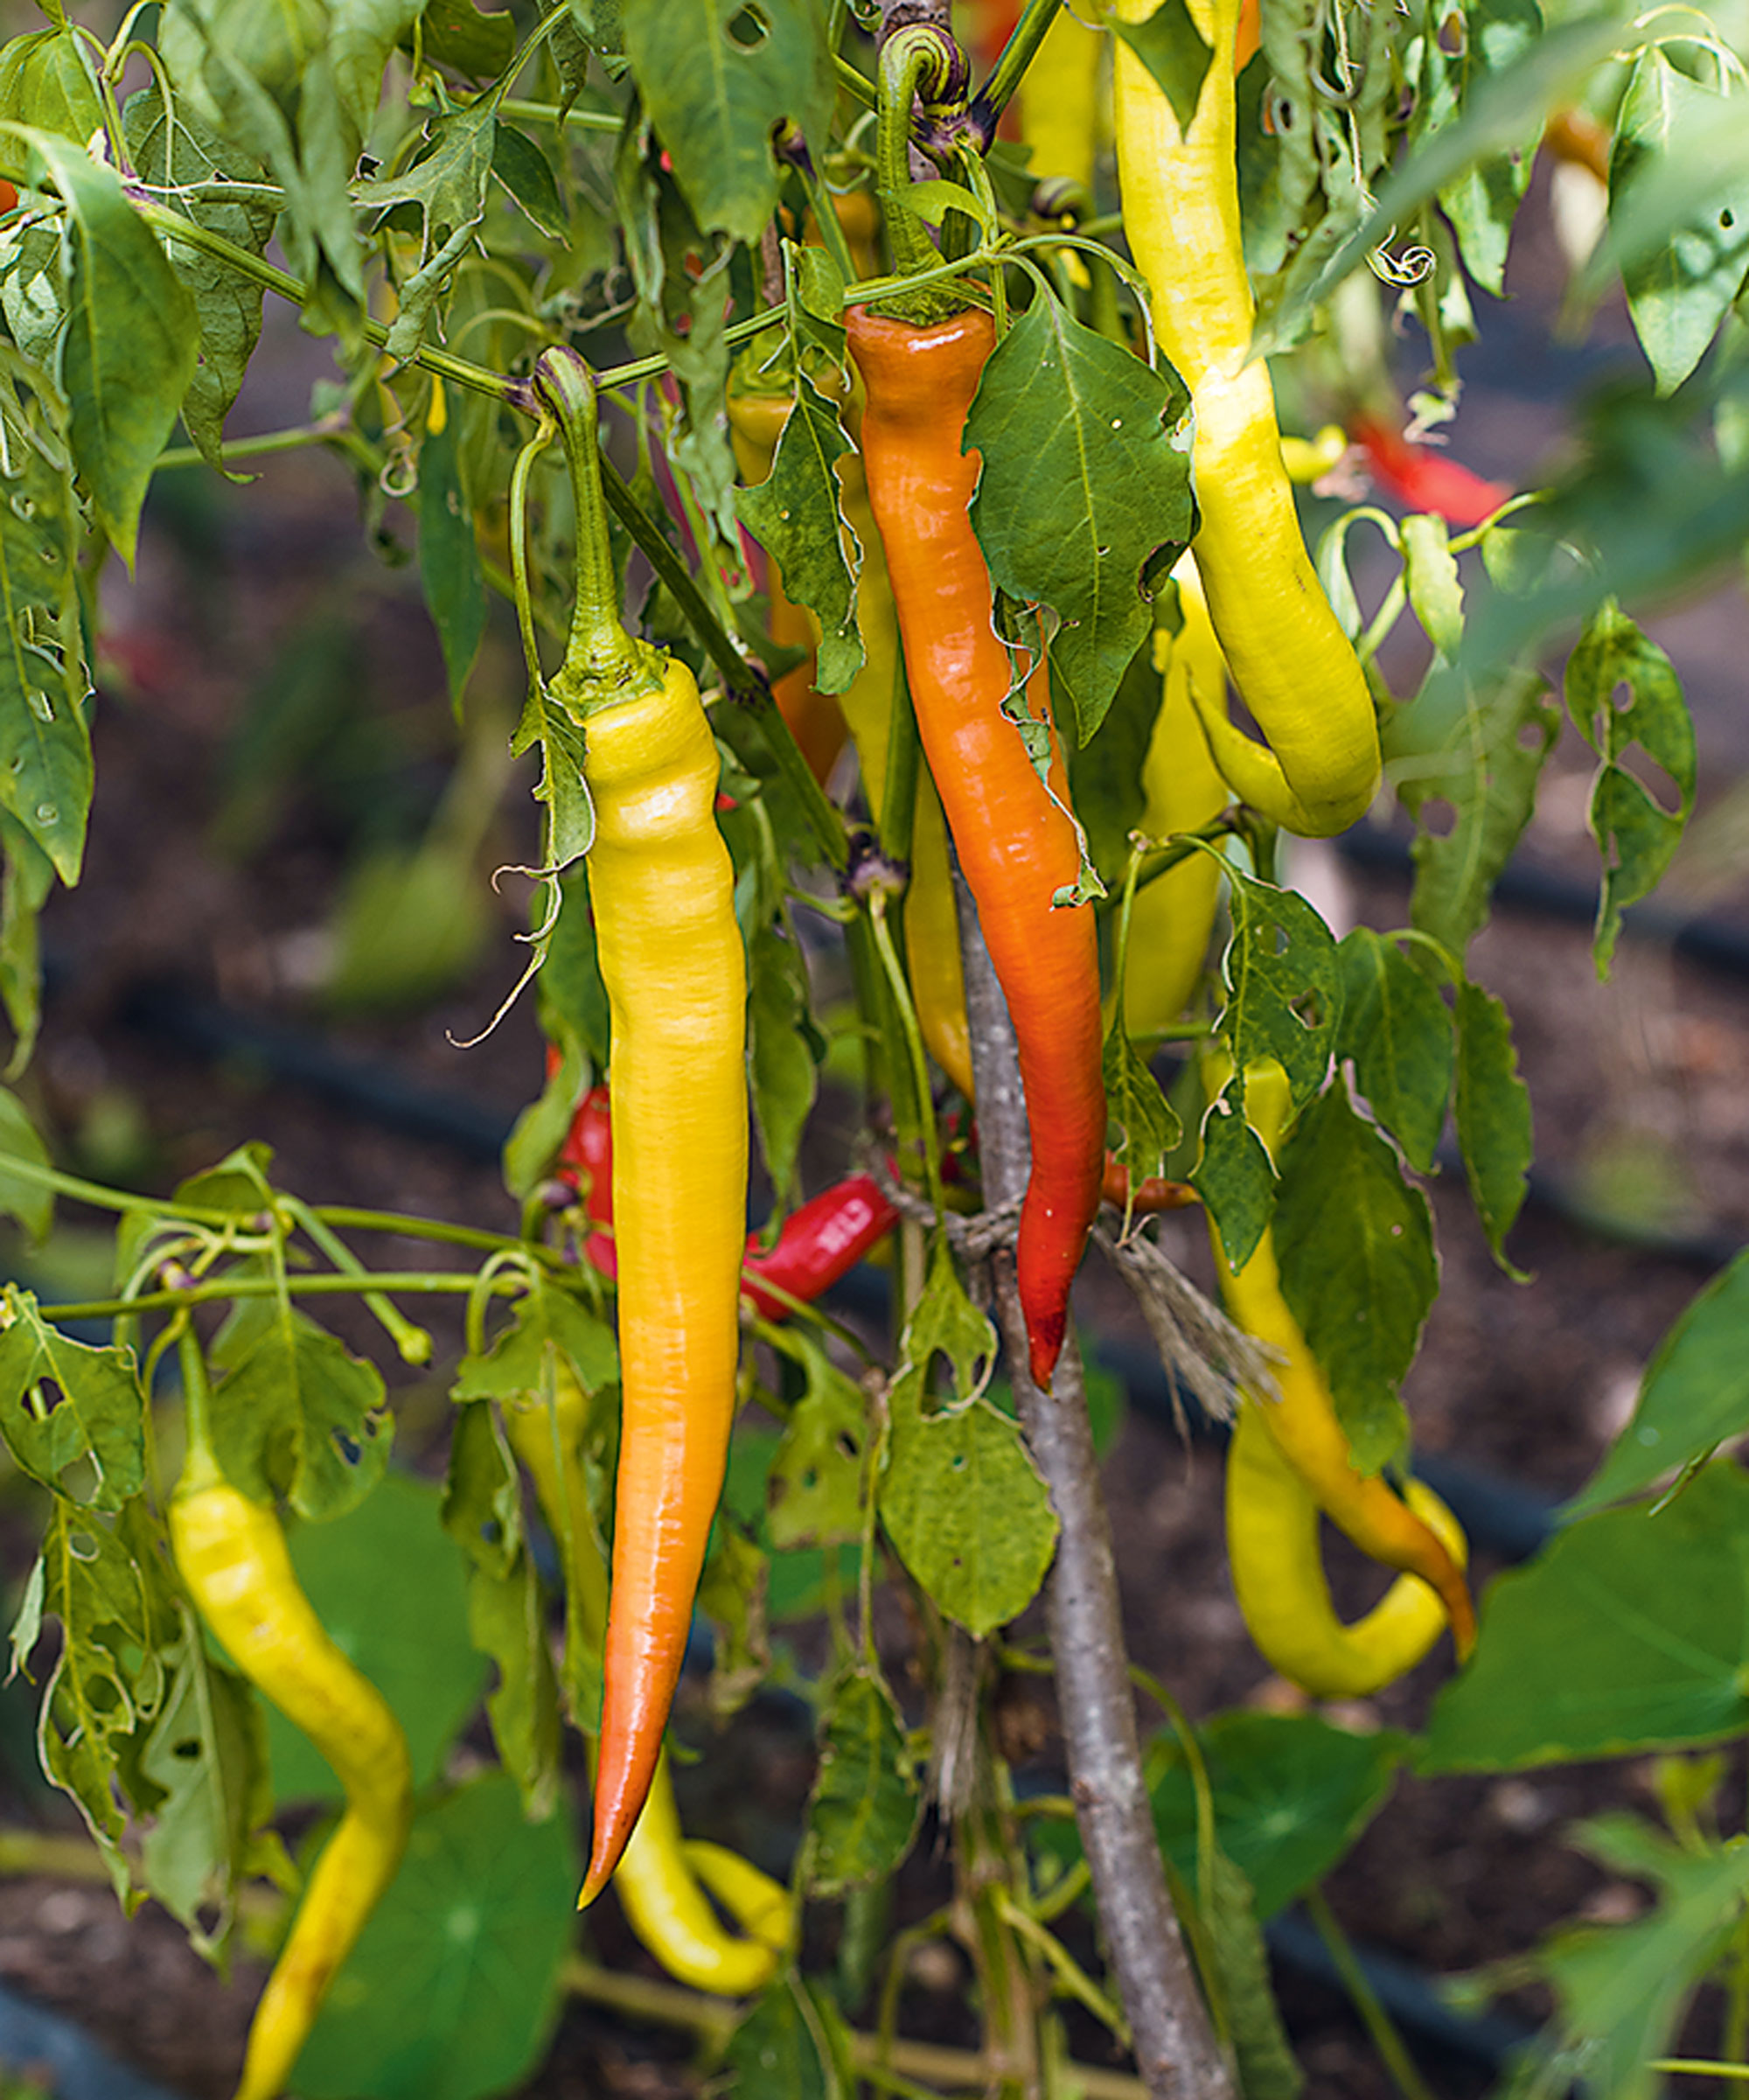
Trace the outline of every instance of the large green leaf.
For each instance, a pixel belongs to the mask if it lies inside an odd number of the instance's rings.
[[[1715,1446],[1749,1429],[1749,1252],[1737,1258],[1696,1296],[1662,1341],[1642,1381],[1634,1417],[1619,1435],[1590,1482],[1568,1506],[1571,1515],[1582,1515],[1642,1491],[1673,1471],[1707,1455]]]
[[[672,162],[674,176],[700,229],[756,243],[777,200],[780,175],[770,148],[775,126],[795,122],[816,151],[823,149],[833,92],[823,12],[806,0],[762,0],[757,10],[743,8],[740,0],[626,0],[622,11],[625,45],[652,122]]]
[[[1604,867],[1594,948],[1599,977],[1606,974],[1625,909],[1655,888],[1676,851],[1694,802],[1697,766],[1694,728],[1679,680],[1664,650],[1648,638],[1612,598],[1600,606],[1569,657],[1564,685],[1571,719],[1602,760],[1591,798],[1589,820]],[[1674,784],[1677,806],[1666,810],[1622,760],[1636,745]]]
[[[784,1344],[787,1352],[803,1366],[807,1385],[792,1409],[770,1466],[764,1517],[768,1539],[779,1551],[800,1545],[855,1542],[861,1535],[862,1492],[869,1431],[869,1398],[808,1337],[799,1331]]]
[[[64,140],[36,131],[31,144],[67,210],[67,329],[62,352],[61,381],[70,406],[70,436],[75,469],[89,492],[98,521],[127,562],[132,564],[145,490],[184,399],[199,356],[199,326],[195,303],[150,230],[134,210],[115,171]]]
[[[317,1519],[340,1515],[360,1502],[382,1476],[394,1433],[379,1371],[284,1301],[264,1297],[241,1301],[214,1347],[213,1360],[226,1371],[213,1394],[213,1439],[226,1476],[245,1494],[266,1503],[285,1496],[300,1515]]]
[[[292,1565],[302,1587],[335,1643],[382,1693],[407,1734],[416,1786],[436,1778],[457,1734],[479,1702],[486,1665],[470,1641],[465,1566],[458,1547],[442,1525],[437,1487],[392,1470],[361,1505],[331,1524],[296,1527],[289,1539]],[[343,1790],[326,1761],[302,1733],[269,1707],[268,1727],[275,1801],[339,1800]],[[381,1571],[393,1568],[395,1580],[384,1584]]]
[[[199,356],[182,404],[182,416],[192,437],[211,465],[220,464],[223,427],[261,332],[262,290],[240,270],[184,242],[171,240],[168,251],[173,268],[193,297],[199,322]],[[148,88],[130,98],[122,114],[129,150],[141,178],[153,183],[186,185],[215,181],[260,182],[264,172],[259,161],[229,145],[192,109],[179,108],[172,126],[159,92]],[[263,254],[274,231],[275,213],[261,206],[202,199],[184,206],[195,222],[256,255]]]
[[[1373,1473],[1399,1453],[1408,1433],[1398,1391],[1417,1352],[1422,1327],[1439,1287],[1429,1208],[1420,1190],[1405,1181],[1392,1149],[1373,1125],[1358,1117],[1338,1081],[1303,1116],[1283,1153],[1273,1231],[1284,1297],[1326,1376],[1357,1467]]]
[[[912,1754],[890,1694],[877,1675],[866,1668],[851,1671],[838,1681],[821,1715],[819,1768],[808,1812],[806,1886],[818,1894],[835,1895],[894,1873],[909,1849],[923,1806]]]
[[[966,423],[963,449],[983,453],[983,465],[970,514],[995,584],[1017,601],[1049,606],[1061,621],[1048,646],[1060,715],[1071,701],[1077,740],[1084,743],[1097,730],[1152,620],[1144,575],[1167,570],[1193,534],[1188,390],[1168,366],[1153,371],[1127,351],[1079,323],[1055,298],[1037,297],[989,357]]]
[[[430,119],[422,157],[401,175],[358,184],[355,193],[359,204],[384,212],[397,205],[412,205],[422,213],[422,241],[419,268],[398,286],[398,310],[386,345],[389,356],[406,359],[416,349],[442,286],[459,264],[484,213],[487,185],[492,171],[497,134],[496,95]]]
[[[1729,1464],[1705,1468],[1674,1504],[1653,1516],[1642,1505],[1586,1517],[1558,1535],[1534,1563],[1500,1576],[1485,1594],[1476,1655],[1466,1672],[1443,1688],[1433,1711],[1422,1762],[1428,1771],[1495,1770],[1719,1741],[1749,1726],[1749,1478]]]
[[[1365,927],[1356,927],[1343,938],[1339,950],[1344,987],[1339,1054],[1354,1058],[1358,1090],[1383,1126],[1396,1137],[1411,1163],[1423,1172],[1431,1170],[1452,1091],[1455,1057],[1452,1015],[1426,975],[1407,959],[1397,944]]]
[[[333,1984],[290,2081],[310,2100],[476,2100],[517,2087],[539,2062],[559,2009],[561,1971],[572,1936],[579,1866],[573,1835],[566,1819],[533,1827],[524,1820],[515,1788],[505,1776],[491,1772],[417,1814],[400,1872]]]
[[[1693,371],[1740,290],[1749,264],[1749,171],[1725,171],[1712,193],[1699,200],[1686,223],[1670,226],[1658,248],[1623,262],[1622,274],[1631,317],[1662,394],[1672,392]],[[1680,70],[1655,44],[1642,51],[1630,77],[1617,120],[1609,182],[1611,218],[1627,213],[1635,192],[1667,160],[1687,160],[1711,120],[1729,110],[1739,127],[1749,117],[1749,101],[1738,93],[1727,98]]]
[[[1586,2090],[1615,2100],[1649,2100],[1668,2090],[1662,2075],[1648,2068],[1675,2043],[1678,2020],[1690,1996],[1723,1952],[1749,1890],[1749,1844],[1738,1838],[1721,1851],[1691,1853],[1635,1817],[1620,1812],[1580,1824],[1571,1840],[1613,1876],[1653,1882],[1660,1894],[1654,1909],[1626,1924],[1564,1928],[1533,1953],[1531,1960],[1554,1986],[1559,2005],[1559,2025]]]
[[[144,1481],[144,1400],[132,1350],[117,1347],[95,1347],[75,1341],[44,1319],[33,1294],[9,1283],[0,1301],[0,1429],[16,1462],[30,1476],[73,1500],[114,1510],[139,1491]],[[69,1483],[68,1470],[77,1468],[81,1479]]]
[[[1408,1738],[1390,1730],[1357,1736],[1313,1717],[1235,1711],[1215,1716],[1200,1732],[1221,1847],[1251,1882],[1258,1915],[1267,1920],[1334,1868],[1383,1803],[1408,1748]],[[1169,1738],[1159,1746],[1169,1761],[1150,1790],[1161,1845],[1189,1881],[1195,1880],[1197,1853],[1196,1793],[1182,1753]]]
[[[13,38],[0,51],[0,118],[69,139],[82,150],[104,127],[104,111],[90,53],[81,35],[64,23]],[[25,178],[29,150],[15,134],[0,135],[0,174],[16,182]]]
[[[1503,1255],[1503,1242],[1524,1201],[1532,1153],[1531,1107],[1528,1088],[1519,1073],[1509,1019],[1502,1001],[1467,979],[1458,986],[1456,1009],[1458,1043],[1455,1125],[1474,1203],[1495,1259],[1511,1275],[1520,1275]]]
[[[1223,959],[1222,977],[1228,996],[1216,1026],[1230,1049],[1242,1081],[1244,1068],[1256,1058],[1273,1057],[1285,1068],[1295,1108],[1304,1105],[1322,1086],[1336,1043],[1342,1009],[1343,974],[1334,936],[1313,907],[1301,896],[1251,876],[1228,864],[1232,934]]]

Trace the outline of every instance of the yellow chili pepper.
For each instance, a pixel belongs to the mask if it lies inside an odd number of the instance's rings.
[[[1271,1434],[1268,1406],[1247,1397],[1241,1403],[1226,1462],[1226,1529],[1234,1591],[1253,1643],[1272,1668],[1317,1698],[1365,1697],[1403,1675],[1425,1656],[1447,1622],[1447,1608],[1437,1592],[1417,1574],[1400,1573],[1379,1603],[1357,1622],[1345,1625],[1334,1613],[1321,1558],[1319,1504]],[[1443,1544],[1460,1569],[1465,1565],[1467,1545],[1460,1526],[1432,1489],[1411,1480],[1405,1489],[1410,1510]]]
[[[728,1996],[750,1995],[769,1981],[791,1937],[794,1906],[788,1892],[750,1863],[720,1845],[683,1840],[665,1750],[658,1760],[647,1799],[613,1876],[613,1885],[636,1936],[674,1977],[691,1986]],[[603,1637],[609,1595],[605,1568],[590,1510],[582,1452],[590,1404],[568,1367],[560,1365],[550,1407],[534,1400],[505,1408],[505,1427],[511,1447],[532,1479],[547,1523],[560,1547],[570,1608],[568,1636],[598,1651]],[[708,1888],[742,1926],[745,1937],[725,1931],[704,1892]]]
[[[1195,410],[1194,470],[1202,525],[1194,543],[1215,627],[1238,689],[1271,747],[1258,751],[1251,778],[1232,783],[1263,813],[1300,833],[1334,834],[1355,820],[1369,803],[1381,768],[1373,705],[1365,680],[1307,557],[1283,464],[1269,372],[1263,360],[1246,363],[1255,311],[1244,261],[1237,178],[1234,60],[1240,0],[1188,0],[1193,22],[1214,50],[1189,129],[1181,129],[1167,96],[1121,39],[1116,40],[1114,77],[1118,171],[1128,241],[1149,284],[1160,346],[1189,386]],[[1150,16],[1154,0],[1116,0],[1119,18],[1134,23]]]
[[[1423,1578],[1442,1599],[1460,1660],[1467,1655],[1474,1636],[1474,1608],[1459,1565],[1429,1524],[1379,1476],[1363,1475],[1355,1467],[1324,1377],[1282,1296],[1272,1239],[1267,1231],[1237,1276],[1230,1273],[1212,1216],[1209,1230],[1227,1308],[1240,1327],[1276,1352],[1279,1401],[1245,1401],[1258,1411],[1279,1452],[1334,1524],[1375,1559]],[[1246,1067],[1246,1118],[1272,1155],[1279,1150],[1292,1105],[1286,1075],[1275,1060],[1265,1058]],[[1233,1070],[1230,1057],[1219,1053],[1204,1060],[1205,1087],[1212,1099],[1223,1088]],[[1282,1566],[1281,1587],[1291,1591],[1296,1571]]]
[[[1194,560],[1188,553],[1174,568],[1182,624],[1175,636],[1155,631],[1155,661],[1165,675],[1164,692],[1142,769],[1145,805],[1141,829],[1151,838],[1198,828],[1219,814],[1230,799],[1228,785],[1212,761],[1199,724],[1194,694],[1210,694],[1223,710],[1226,671]],[[1162,1034],[1181,1017],[1205,966],[1222,876],[1218,861],[1201,850],[1137,891],[1132,909],[1125,982],[1125,1018],[1132,1034],[1143,1037]]]
[[[276,1513],[244,1496],[225,1480],[213,1453],[206,1413],[206,1378],[198,1348],[192,1340],[183,1351],[188,1427],[187,1456],[167,1514],[175,1563],[197,1610],[240,1672],[323,1752],[345,1789],[347,1807],[314,1868],[251,2024],[237,2100],[273,2100],[284,2089],[331,1981],[397,1870],[411,1823],[412,1795],[409,1755],[402,1729],[380,1693],[334,1643],[296,1580]]]
[[[610,1001],[613,1206],[617,1265],[622,1427],[593,1848],[581,1901],[598,1894],[624,1851],[655,1771],[724,1469],[735,1401],[748,1146],[744,949],[734,912],[733,870],[714,814],[721,767],[711,729],[686,666],[631,637],[621,624],[599,468],[595,391],[585,363],[569,350],[547,350],[536,364],[535,384],[564,441],[576,511],[576,602],[567,655],[548,691],[585,731],[584,775],[595,804],[596,830],[588,861],[599,964]]]

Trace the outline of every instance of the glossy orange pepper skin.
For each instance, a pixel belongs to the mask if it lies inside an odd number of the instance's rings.
[[[1046,792],[1001,704],[1011,686],[1010,658],[993,630],[992,581],[968,516],[981,459],[960,450],[965,421],[995,338],[990,316],[972,310],[924,329],[856,307],[846,316],[851,348],[868,389],[861,441],[871,508],[883,541],[921,739],[1015,1029],[1031,1131],[1033,1165],[1020,1224],[1017,1270],[1035,1380],[1047,1390],[1065,1331],[1070,1287],[1101,1194],[1106,1116],[1101,1071],[1101,1017],[1095,930],[1091,910],[1052,908],[1056,891],[1077,881],[1080,857],[1073,823]],[[1049,711],[1046,673],[1041,664],[1027,687],[1031,712],[1042,720]],[[1058,756],[1056,789],[1066,805],[1069,793]]]

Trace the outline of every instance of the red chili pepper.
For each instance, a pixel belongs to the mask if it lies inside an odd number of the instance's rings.
[[[762,1251],[760,1233],[749,1234],[743,1267],[742,1293],[762,1316],[777,1322],[789,1318],[795,1301],[811,1302],[843,1277],[898,1221],[897,1214],[873,1177],[857,1173],[812,1198],[786,1217],[774,1246]],[[606,1230],[589,1232],[584,1243],[584,1257],[610,1280],[617,1273],[612,1235],[611,1140],[608,1088],[598,1085],[581,1102],[559,1154],[560,1177],[578,1187],[588,1219]]]
[[[1438,449],[1410,442],[1400,430],[1376,418],[1357,415],[1349,424],[1350,436],[1364,450],[1373,478],[1386,492],[1416,513],[1437,514],[1460,528],[1477,526],[1494,514],[1516,492],[1509,486],[1486,479]]]

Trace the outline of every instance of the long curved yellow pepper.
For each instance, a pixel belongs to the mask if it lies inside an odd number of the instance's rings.
[[[1271,1434],[1266,1406],[1248,1398],[1242,1402],[1226,1460],[1226,1529],[1233,1587],[1252,1642],[1272,1668],[1316,1698],[1366,1697],[1403,1675],[1425,1657],[1447,1622],[1446,1606],[1421,1576],[1400,1573],[1379,1603],[1355,1622],[1344,1623],[1335,1613],[1323,1566],[1318,1503]],[[1421,1482],[1411,1480],[1405,1491],[1410,1510],[1445,1546],[1457,1567],[1465,1566],[1467,1544],[1461,1528],[1439,1497]]]
[[[1357,660],[1323,593],[1305,548],[1281,456],[1271,379],[1265,361],[1246,362],[1255,316],[1244,258],[1237,180],[1234,58],[1241,0],[1188,0],[1193,22],[1214,50],[1190,127],[1182,129],[1166,94],[1121,39],[1115,40],[1114,89],[1118,171],[1127,239],[1149,284],[1159,345],[1190,388],[1196,416],[1193,468],[1202,523],[1194,544],[1216,633],[1239,692],[1266,739],[1239,791],[1266,815],[1302,834],[1331,834],[1355,820],[1373,797],[1381,762],[1372,701]],[[1151,15],[1154,0],[1116,0],[1118,18],[1135,23]]]
[[[196,1378],[188,1380],[190,1431],[187,1457],[167,1515],[175,1563],[199,1614],[239,1669],[323,1753],[345,1788],[346,1808],[317,1862],[251,2023],[237,2100],[275,2100],[286,2085],[333,1978],[396,1873],[412,1820],[411,1769],[405,1734],[381,1695],[334,1643],[296,1580],[276,1513],[240,1494],[223,1479],[207,1437]]]
[[[791,1937],[794,1906],[787,1890],[726,1847],[683,1839],[665,1750],[658,1758],[646,1801],[612,1879],[631,1930],[644,1945],[679,1982],[731,1998],[751,1995],[769,1982]],[[609,1596],[606,1571],[593,1523],[581,1451],[590,1413],[588,1399],[567,1367],[560,1365],[550,1406],[533,1399],[505,1409],[506,1439],[533,1483],[540,1508],[561,1552],[569,1604],[568,1635],[598,1650],[604,1635]],[[741,1927],[743,1936],[725,1930],[705,1891],[714,1894]]]
[[[1200,827],[1219,814],[1230,799],[1228,785],[1213,762],[1198,720],[1197,698],[1210,695],[1224,711],[1226,672],[1194,559],[1187,553],[1174,568],[1182,624],[1174,637],[1155,630],[1155,659],[1164,673],[1164,693],[1141,771],[1145,801],[1141,828],[1151,838]],[[1132,1034],[1144,1037],[1164,1033],[1181,1018],[1204,969],[1222,877],[1219,862],[1209,854],[1195,850],[1188,859],[1138,890],[1132,903],[1125,978],[1125,1015]]]
[[[1027,172],[1035,183],[1049,178],[1072,180],[1091,195],[1098,138],[1098,75],[1104,36],[1065,10],[1057,12],[1016,94],[1022,141],[1032,150]]]
[[[683,663],[632,638],[623,626],[600,475],[595,390],[586,364],[572,351],[554,348],[538,359],[533,380],[564,442],[577,517],[575,609],[566,656],[547,690],[584,732],[584,775],[596,811],[589,869],[599,965],[610,1001],[613,1214],[616,1231],[622,1422],[592,1853],[580,1901],[592,1901],[614,1871],[653,1779],[725,1468],[735,1399],[748,1153],[744,947],[734,912],[732,864],[714,818],[720,759],[694,680]]]
[[[1432,1528],[1379,1476],[1363,1475],[1355,1467],[1326,1380],[1282,1295],[1271,1235],[1265,1231],[1251,1256],[1236,1275],[1230,1269],[1212,1216],[1210,1235],[1227,1308],[1237,1325],[1275,1352],[1279,1399],[1269,1403],[1247,1395],[1241,1409],[1255,1409],[1278,1451],[1333,1523],[1376,1560],[1420,1577],[1441,1599],[1460,1660],[1467,1654],[1474,1637],[1474,1608],[1460,1566]],[[1246,1117],[1272,1155],[1279,1151],[1292,1106],[1286,1075],[1273,1059],[1263,1059],[1246,1067]],[[1204,1060],[1205,1089],[1213,1099],[1231,1077],[1231,1059],[1219,1053]],[[1285,1592],[1297,1579],[1293,1567],[1284,1563],[1279,1578]]]

